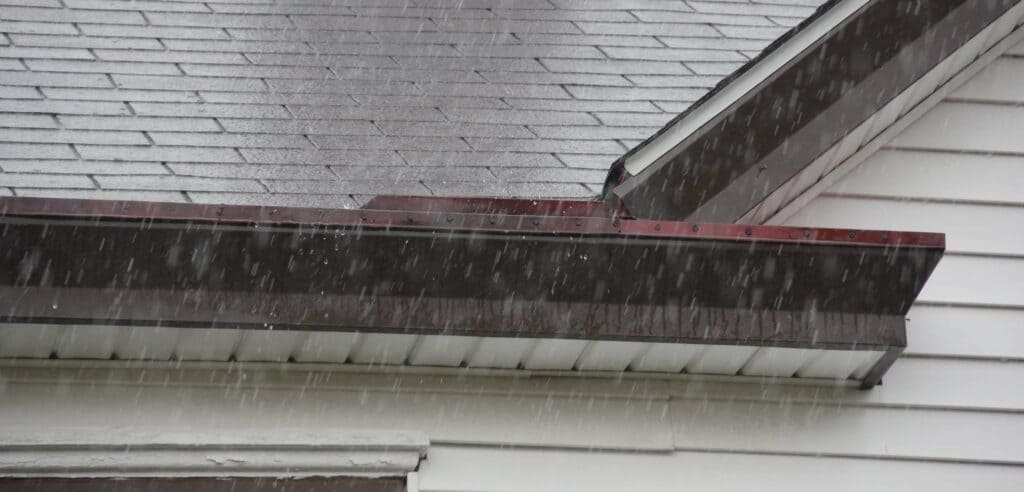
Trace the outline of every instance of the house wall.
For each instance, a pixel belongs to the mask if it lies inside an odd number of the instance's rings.
[[[192,431],[199,439],[212,428],[258,433],[263,428],[422,430],[432,441],[418,477],[424,491],[572,490],[1009,490],[1024,489],[1024,274],[1024,105],[1024,44],[994,62],[788,221],[792,225],[886,228],[947,232],[949,250],[910,314],[910,348],[873,391],[719,378],[559,377],[415,370],[376,374],[355,368],[309,366],[189,364],[53,361],[5,362],[0,375],[0,432],[83,428]]]

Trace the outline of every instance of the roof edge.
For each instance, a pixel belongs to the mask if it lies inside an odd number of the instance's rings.
[[[613,171],[637,175],[673,148],[676,144],[704,127],[718,115],[732,107],[746,94],[765,84],[772,74],[792,63],[793,59],[815,45],[841,22],[853,15],[871,0],[829,0],[809,16],[770,44],[757,56],[717,83],[712,89],[643,142],[627,152],[613,166]],[[606,185],[605,195],[611,192],[607,185],[617,186],[620,180],[610,179]]]
[[[1019,28],[1024,19],[1024,3],[1017,6],[963,47],[880,110],[868,120],[825,152],[788,182],[781,186],[735,222],[754,224],[781,224],[794,215],[811,201],[851,172],[890,141],[1008,50],[1024,40],[1024,29]]]
[[[639,217],[735,222],[840,139],[878,111],[1018,4],[1018,0],[921,3],[908,0],[847,0],[828,4],[764,56],[751,62],[707,96],[613,165],[604,193],[606,199],[620,198],[631,213]],[[871,59],[859,55],[864,49],[876,55]]]
[[[378,209],[341,210],[49,199],[0,197],[0,323],[32,326],[67,325],[260,330],[268,332],[311,331],[398,335],[543,340],[550,339],[721,347],[890,352],[906,347],[904,316],[944,252],[942,234],[650,221],[608,215],[592,202],[501,202],[501,211],[479,212],[479,199],[399,197],[377,200]],[[564,209],[578,215],[551,214]]]

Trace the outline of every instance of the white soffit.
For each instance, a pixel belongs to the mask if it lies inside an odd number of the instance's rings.
[[[68,477],[141,476],[271,476],[275,477],[330,476],[403,476],[416,470],[429,447],[429,440],[423,432],[390,430],[350,432],[328,429],[306,430],[282,428],[191,432],[142,432],[129,429],[84,428],[50,433],[23,432],[11,429],[0,430],[0,476],[64,476]]]
[[[844,21],[869,2],[869,0],[845,0],[836,4],[813,21],[715,93],[656,138],[640,148],[625,160],[625,168],[630,174],[635,176],[657,161],[684,140],[699,130],[734,104],[744,95],[754,90],[769,77]]]
[[[628,341],[593,341],[570,339],[546,339],[387,334],[361,334],[336,332],[111,326],[0,324],[0,358],[87,360],[128,360],[229,362],[313,362],[335,364],[351,363],[379,367],[412,366],[418,367],[487,369],[589,373],[629,372],[652,375],[688,374],[799,378],[831,383],[862,379],[885,352],[858,350],[797,349],[730,345],[655,343]],[[847,361],[830,365],[821,361]],[[830,370],[819,369],[824,363]]]

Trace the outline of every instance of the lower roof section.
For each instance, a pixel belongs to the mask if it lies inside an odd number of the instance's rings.
[[[906,343],[904,315],[941,256],[944,238],[935,234],[705,224],[632,220],[589,202],[490,201],[467,199],[381,199],[358,211],[4,198],[0,200],[0,322],[30,324],[144,326],[215,329],[286,330],[351,333],[403,337],[410,348],[387,362],[432,365],[470,364],[465,353],[487,341],[501,349],[559,341],[584,347],[574,358],[569,350],[557,363],[578,370],[644,369],[645,353],[696,351],[684,361],[678,353],[671,364],[645,363],[663,372],[700,371],[702,362],[720,347],[735,362],[710,373],[739,373],[757,365],[758,346],[789,358],[795,375],[819,352],[862,351],[881,354],[870,368],[850,367],[847,374],[873,385]],[[416,348],[436,339],[441,355],[418,357]],[[514,366],[530,366],[521,356]]]

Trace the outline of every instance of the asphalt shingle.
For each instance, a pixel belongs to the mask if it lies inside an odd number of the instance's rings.
[[[301,164],[317,166],[338,165],[393,166],[402,166],[406,164],[396,151],[362,151],[340,150],[317,150],[265,149],[239,149],[247,162],[255,164]]]
[[[197,103],[202,101],[197,92],[193,91],[154,90],[108,89],[79,89],[57,88],[41,88],[42,93],[52,101],[63,100],[67,103],[73,103],[85,101],[174,102],[192,102]],[[128,113],[127,107],[124,107],[124,114]]]
[[[57,121],[50,115],[25,114],[17,113],[0,113],[0,128],[58,128]]]
[[[54,99],[44,100],[22,99],[2,99],[0,103],[0,111],[4,112],[21,113],[62,114],[103,115],[130,115],[130,110],[125,104],[118,102],[68,101],[63,101]]]
[[[95,59],[89,50],[77,48],[47,48],[37,47],[13,46],[0,46],[0,58],[19,58],[23,59],[40,58],[74,59],[91,60]]]
[[[4,6],[2,16],[3,20],[18,21],[88,23],[127,24],[147,24],[140,11],[126,4],[124,9],[119,11],[103,11],[73,8],[52,8],[18,7]],[[60,7],[59,3],[51,7]]]
[[[180,75],[181,71],[174,64],[158,63],[108,62],[61,60],[55,60],[44,59],[40,60],[26,60],[25,62],[29,69],[35,71],[67,72],[74,73],[130,74],[139,75]]]
[[[0,0],[0,194],[36,196],[354,208],[380,193],[542,197],[584,197],[599,189],[608,165],[625,150],[653,132],[790,27],[812,13],[821,0],[445,0],[304,0],[300,2],[109,0]]]
[[[90,130],[122,130],[200,132],[221,132],[221,126],[214,120],[210,118],[186,118],[134,117],[88,116],[63,115],[56,118],[64,128]]]
[[[13,43],[22,46],[65,48],[127,49],[136,50],[160,50],[164,47],[156,39],[150,39],[119,37],[97,37],[42,35],[23,34],[12,34],[11,38]]]
[[[47,160],[3,160],[3,171],[13,173],[69,174],[93,175],[98,174],[125,175],[138,175],[142,174],[153,175],[171,174],[161,163],[101,161]]]

